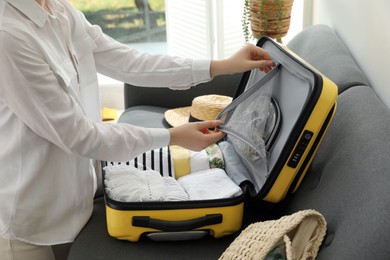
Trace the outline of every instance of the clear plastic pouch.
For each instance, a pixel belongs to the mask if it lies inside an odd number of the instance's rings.
[[[276,102],[272,97],[273,84],[269,81],[278,74],[279,68],[277,67],[270,72],[252,86],[248,86],[242,94],[238,97],[218,115],[217,119],[221,120],[220,130],[227,134],[227,141],[231,143],[243,163],[249,172],[251,179],[249,180],[255,187],[257,191],[262,187],[269,173],[268,165],[267,152],[272,144],[281,121],[279,108]]]

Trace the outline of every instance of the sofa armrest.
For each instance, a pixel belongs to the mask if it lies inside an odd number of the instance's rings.
[[[145,87],[141,87],[128,84],[124,84],[124,99],[125,109],[132,107],[141,105],[170,108],[189,106],[194,98],[201,95],[216,94],[231,96],[233,96],[239,84],[242,74],[235,74],[233,75],[228,75],[218,76],[209,82],[203,83],[186,90],[174,90],[166,88]]]

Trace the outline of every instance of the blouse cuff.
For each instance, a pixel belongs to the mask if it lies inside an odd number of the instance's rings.
[[[193,80],[195,84],[197,84],[209,81],[211,80],[210,73],[210,66],[211,60],[209,59],[203,59],[201,60],[194,60],[193,63],[193,70],[192,68],[193,74]]]
[[[159,128],[150,128],[151,136],[153,136],[153,138],[151,150],[156,149],[163,147],[168,146],[170,141],[170,134],[168,130],[169,129]]]

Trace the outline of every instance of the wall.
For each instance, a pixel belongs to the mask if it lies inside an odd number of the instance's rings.
[[[359,66],[366,74],[373,88],[386,105],[390,108],[390,35],[389,31],[390,23],[390,17],[388,13],[390,10],[390,1],[386,0],[376,0],[372,1],[362,0],[314,0],[314,23],[323,23],[332,26],[336,32],[344,42],[351,52]]]

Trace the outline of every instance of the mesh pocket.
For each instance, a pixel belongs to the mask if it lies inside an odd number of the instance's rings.
[[[268,171],[267,151],[272,143],[272,140],[275,135],[275,131],[278,127],[280,120],[279,110],[277,104],[272,98],[272,84],[268,81],[277,73],[277,68],[254,85],[249,88],[220,113],[218,117],[221,121],[220,129],[227,134],[227,139],[233,146],[243,163],[250,173],[252,177],[251,181],[255,186],[258,191],[264,183],[268,175]]]

